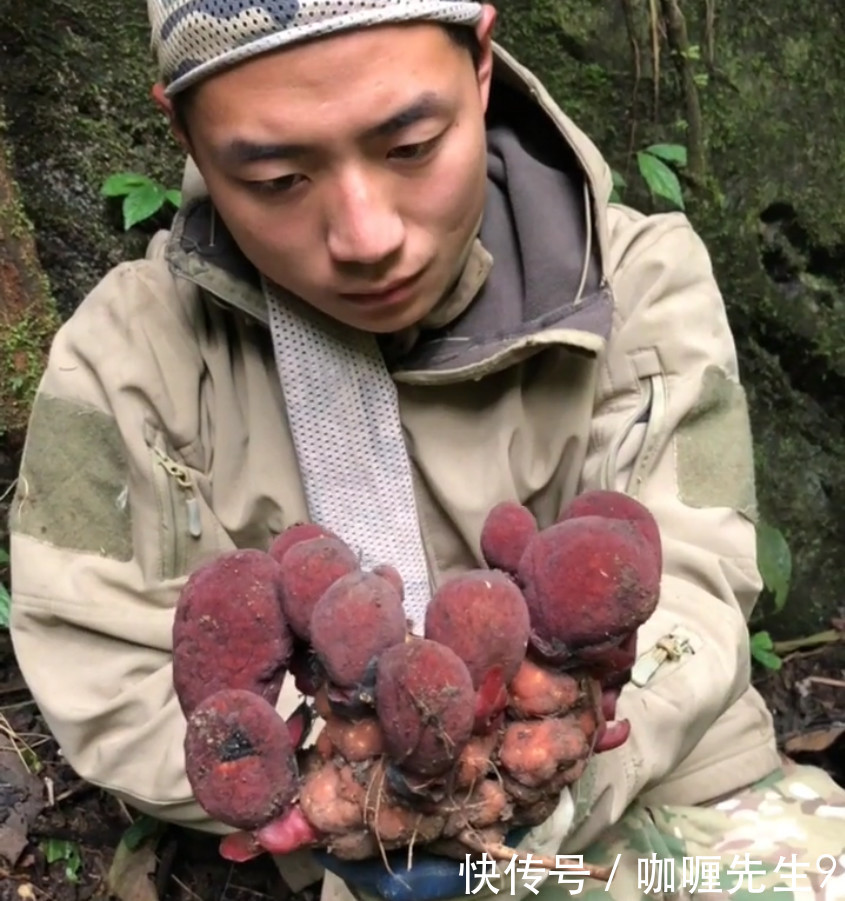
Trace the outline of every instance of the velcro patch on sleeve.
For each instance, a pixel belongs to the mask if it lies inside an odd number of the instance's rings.
[[[17,486],[10,517],[11,530],[57,547],[96,554],[123,561],[131,559],[133,551],[130,505],[128,495],[128,462],[124,443],[114,419],[100,410],[41,393],[34,402]]]
[[[700,395],[696,403],[679,424],[676,431],[676,457],[678,486],[681,500],[689,506],[700,508],[722,506],[734,509],[753,521],[757,520],[757,505],[753,449],[746,395],[742,386],[717,367],[709,367],[705,373]]]

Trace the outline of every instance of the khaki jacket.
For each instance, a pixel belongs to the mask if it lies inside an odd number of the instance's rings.
[[[641,684],[625,687],[618,709],[633,725],[625,746],[597,758],[576,790],[577,822],[572,834],[551,836],[565,853],[575,853],[617,820],[633,797],[695,805],[763,776],[778,765],[770,714],[751,685],[747,621],[761,586],[755,559],[753,459],[745,399],[726,313],[705,247],[681,213],[647,217],[610,201],[611,171],[589,139],[565,116],[535,78],[498,47],[497,77],[542,111],[577,160],[586,185],[584,246],[601,261],[595,290],[543,320],[477,344],[478,353],[456,360],[438,353],[394,370],[433,585],[463,569],[482,565],[478,539],[485,512],[506,497],[528,503],[545,526],[575,493],[600,486],[628,490],[651,508],[662,530],[665,567],[659,608],[639,634]],[[174,605],[187,573],[205,559],[235,547],[266,548],[280,530],[307,517],[262,299],[242,260],[224,260],[215,238],[202,246],[189,232],[201,219],[202,187],[189,165],[184,208],[170,233],[157,235],[145,259],[123,263],[107,274],[57,334],[34,408],[12,513],[12,638],[23,673],[67,760],[82,777],[158,818],[213,832],[227,831],[198,808],[186,780],[182,745],[185,726],[171,683],[171,634]],[[490,256],[477,244],[461,286],[438,315],[448,323],[450,304],[463,310],[490,268]],[[300,699],[287,686],[278,708],[287,715]],[[667,641],[682,652],[666,656]]]

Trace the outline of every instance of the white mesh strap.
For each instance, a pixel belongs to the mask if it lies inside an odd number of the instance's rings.
[[[360,555],[364,569],[383,563],[390,563],[401,573],[405,586],[405,611],[419,632],[430,595],[427,563],[418,520],[411,468],[400,423],[395,385],[373,336],[301,314],[289,298],[281,296],[265,283],[275,357],[311,520],[332,530]]]

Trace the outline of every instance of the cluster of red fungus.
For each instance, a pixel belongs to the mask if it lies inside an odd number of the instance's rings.
[[[387,564],[365,572],[353,550],[338,536],[315,524],[297,524],[279,535],[268,551],[238,550],[219,555],[192,573],[180,594],[174,626],[173,683],[187,722],[185,753],[188,778],[199,804],[214,818],[239,830],[222,841],[221,854],[240,861],[263,852],[285,853],[304,846],[324,848],[347,860],[366,859],[392,849],[414,846],[457,857],[481,850],[502,858],[507,831],[543,822],[558,804],[561,791],[580,777],[592,754],[612,749],[628,739],[628,723],[614,720],[616,698],[631,674],[638,627],[649,618],[658,601],[662,561],[659,531],[649,509],[625,494],[594,490],[574,498],[553,525],[541,530],[528,508],[508,501],[490,510],[480,539],[486,566],[450,578],[439,587],[426,610],[423,635],[412,635],[403,610],[403,583],[398,571]],[[305,702],[287,722],[275,708],[285,677],[294,678]],[[316,743],[305,746],[315,715],[323,721]]]

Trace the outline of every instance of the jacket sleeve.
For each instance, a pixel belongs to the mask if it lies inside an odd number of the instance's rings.
[[[12,590],[10,630],[21,671],[67,761],[82,778],[158,818],[209,832],[232,831],[208,818],[194,800],[186,775],[183,752],[185,721],[173,690],[171,660],[173,611],[187,571],[207,558],[234,546],[215,517],[202,486],[206,464],[200,458],[202,366],[196,333],[202,316],[187,303],[178,303],[174,283],[163,265],[143,260],[122,264],[106,276],[57,333],[33,408],[10,517]],[[278,705],[284,716],[296,703],[288,690]],[[188,424],[179,434],[169,427],[175,421]]]
[[[661,531],[664,560],[661,593],[657,610],[639,632],[636,678],[621,694],[617,716],[630,719],[631,737],[619,750],[596,756],[577,790],[576,828],[566,843],[582,849],[620,818],[631,801],[664,782],[707,739],[713,726],[750,689],[750,658],[747,622],[762,585],[756,563],[756,501],[752,441],[745,394],[740,382],[734,341],[706,248],[681,213],[646,217],[621,207],[610,208],[610,268],[616,311],[612,335],[600,370],[591,439],[580,489],[607,488],[630,492],[654,513]],[[728,741],[721,750],[707,749],[710,776],[694,786],[690,797],[675,797],[675,803],[697,803],[732,788],[769,739],[760,710],[746,731],[757,730],[756,745],[743,762]],[[725,785],[718,785],[711,764],[734,754]],[[677,657],[652,656],[659,641],[681,652]]]

